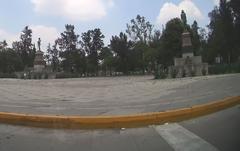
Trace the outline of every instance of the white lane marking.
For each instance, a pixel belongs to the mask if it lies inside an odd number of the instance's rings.
[[[198,136],[191,132],[186,129],[178,124],[174,123],[175,124],[171,124],[156,126],[155,129],[167,142],[174,150],[179,151],[218,151],[218,149]]]

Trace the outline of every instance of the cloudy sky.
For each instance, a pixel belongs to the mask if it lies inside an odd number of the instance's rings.
[[[59,37],[60,32],[64,31],[64,24],[75,24],[76,32],[79,34],[90,29],[100,28],[105,36],[105,44],[107,44],[112,35],[116,35],[120,32],[126,30],[126,24],[138,14],[147,18],[155,27],[160,29],[169,19],[179,16],[182,9],[184,9],[186,13],[190,24],[196,19],[201,27],[205,27],[209,23],[208,13],[212,10],[214,6],[218,4],[218,0],[0,0],[0,40],[6,39],[11,46],[11,41],[18,40],[21,30],[28,24],[33,31],[33,42],[36,43],[38,37],[41,37],[43,44],[43,48],[44,50],[48,42],[53,43],[56,38]]]

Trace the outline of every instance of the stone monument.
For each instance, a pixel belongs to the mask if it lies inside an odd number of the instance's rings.
[[[200,56],[194,56],[191,39],[190,33],[186,31],[182,33],[182,58],[174,58],[174,66],[170,66],[168,69],[168,71],[169,77],[176,78],[174,77],[179,77],[179,78],[183,77],[200,76],[208,74],[208,64],[202,62],[202,57]]]
[[[35,52],[34,67],[34,72],[43,72],[44,68],[45,70],[46,62],[44,61],[43,54],[44,54],[41,50],[41,40],[39,37],[38,42],[38,49],[36,53]]]

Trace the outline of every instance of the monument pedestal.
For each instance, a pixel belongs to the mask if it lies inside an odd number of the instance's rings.
[[[174,77],[179,77],[177,78],[185,77],[198,76],[207,75],[208,73],[208,64],[202,62],[202,57],[200,56],[194,56],[192,49],[192,46],[190,34],[189,32],[184,32],[182,35],[182,49],[183,51],[182,58],[175,58],[174,61],[174,66],[170,66],[168,69],[168,71],[169,77],[173,78]]]
[[[34,72],[43,72],[45,68],[46,64],[46,62],[44,60],[43,56],[43,52],[39,50],[39,51],[36,52],[34,62]]]

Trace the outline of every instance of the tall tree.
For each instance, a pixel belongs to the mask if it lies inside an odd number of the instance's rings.
[[[98,66],[99,60],[98,58],[99,54],[103,48],[104,45],[103,40],[104,36],[99,28],[97,28],[93,30],[89,30],[86,32],[82,33],[82,36],[81,45],[87,56],[87,69],[89,73],[98,73]]]
[[[117,71],[120,71],[124,73],[124,74],[128,74],[131,65],[130,64],[130,60],[131,52],[133,45],[133,43],[132,42],[128,40],[127,35],[121,32],[119,35],[120,36],[112,36],[112,39],[110,41],[110,46],[113,51],[116,55],[117,69]]]
[[[240,1],[238,0],[232,0],[228,3],[230,3],[230,7],[232,11],[234,18],[234,47],[235,45],[234,50],[235,50],[234,52],[234,56],[236,56],[240,57],[240,37],[239,39],[240,31]]]
[[[74,25],[68,25],[68,23],[65,27],[65,30],[62,34],[61,32],[61,37],[57,39],[57,43],[59,47],[60,51],[60,54],[59,54],[62,59],[62,66],[64,70],[64,71],[69,72],[77,72],[77,71],[80,67],[80,65],[78,63],[82,56],[82,52],[77,48],[79,35],[75,34],[74,28],[75,29]],[[57,53],[55,47],[55,53]]]
[[[222,58],[224,63],[230,63],[235,61],[233,60],[236,60],[234,53],[234,43],[233,30],[234,32],[233,19],[232,12],[229,6],[229,3],[225,0],[220,0],[220,4],[219,7],[215,7],[213,11],[209,13],[210,20],[210,24],[208,25],[209,31],[209,62],[213,62],[216,56],[220,55]]]
[[[162,35],[160,41],[161,46],[159,53],[158,62],[164,66],[166,67],[173,64],[173,61],[174,57],[180,57],[181,55],[181,42],[182,44],[181,37],[183,30],[184,32],[184,27],[181,20],[178,18],[174,18],[167,22],[165,29],[162,33]]]
[[[36,50],[33,44],[32,43],[32,31],[27,25],[22,32],[20,36],[20,41],[13,42],[13,44],[12,45],[14,50],[18,53],[22,60],[25,67],[32,67],[35,55]]]
[[[146,55],[149,55],[149,52],[147,51],[149,46],[149,42],[151,41],[153,36],[152,35],[153,25],[148,21],[146,21],[145,17],[139,15],[138,14],[136,18],[131,20],[130,24],[127,24],[127,28],[126,32],[133,41],[135,42],[134,51],[131,52],[136,54],[133,54],[136,62],[135,61],[135,65],[136,67],[141,69],[144,74],[147,67],[148,61],[147,63]]]
[[[114,65],[114,55],[112,51],[109,47],[104,47],[100,53],[99,56],[99,58],[101,62],[102,71],[106,74],[104,75],[107,75],[107,71],[111,72],[110,73],[110,75],[112,75],[112,71],[114,67],[115,63]]]
[[[200,52],[199,51],[201,43],[200,42],[200,38],[199,31],[198,33],[199,27],[197,21],[194,21],[191,27],[191,36],[192,40],[193,50],[196,55],[200,55]]]
[[[55,42],[55,44],[51,47],[50,43],[47,48],[47,52],[46,57],[48,64],[50,64],[52,68],[53,73],[54,72],[58,71],[60,63],[59,56],[59,50],[57,48],[57,42]]]

